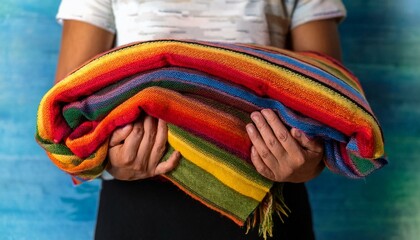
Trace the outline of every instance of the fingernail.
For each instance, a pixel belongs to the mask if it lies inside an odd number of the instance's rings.
[[[247,132],[251,134],[254,133],[254,128],[253,124],[247,124],[246,127]]]
[[[259,113],[255,112],[254,112],[252,113],[251,114],[251,119],[255,122],[259,122],[260,120],[260,118]]]
[[[268,116],[269,112],[269,109],[264,109],[262,110],[261,111],[261,112],[264,116]]]
[[[127,125],[123,126],[122,130],[125,130],[131,128],[131,124],[125,124]]]

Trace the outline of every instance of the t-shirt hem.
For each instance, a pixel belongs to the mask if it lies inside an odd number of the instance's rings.
[[[321,20],[333,19],[337,19],[337,22],[340,23],[345,20],[346,14],[339,10],[336,11],[326,12],[325,12],[313,15],[309,17],[306,17],[296,21],[292,21],[290,28],[291,29],[293,29],[299,26],[309,22]]]
[[[57,16],[56,19],[59,24],[62,25],[64,20],[74,20],[79,21],[95,26],[112,33],[115,34],[116,32],[116,30],[114,28],[98,23],[94,21],[90,21],[89,19],[83,18],[81,15],[80,17],[74,16]]]

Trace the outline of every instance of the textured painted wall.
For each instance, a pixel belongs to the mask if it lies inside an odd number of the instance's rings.
[[[54,167],[34,141],[35,119],[37,106],[42,96],[52,85],[59,44],[60,28],[55,21],[54,17],[59,1],[47,0],[40,1],[30,0],[2,0],[0,4],[0,178],[0,239],[92,239],[95,220],[98,188],[99,184],[95,182],[76,188],[72,186],[68,177]]]
[[[386,150],[389,156],[390,164],[381,170],[361,181],[348,180],[341,177],[326,173],[309,184],[314,213],[315,225],[319,239],[406,239],[415,240],[420,239],[420,86],[420,23],[418,19],[420,12],[420,6],[416,0],[403,0],[399,1],[387,0],[378,1],[344,0],[348,10],[348,17],[340,27],[345,64],[360,78],[372,107],[382,125],[385,136]]]
[[[378,1],[346,0],[349,16],[340,27],[345,64],[359,76],[372,106],[382,124],[386,138],[387,150],[391,163],[380,171],[363,180],[349,180],[326,171],[317,179],[308,184],[313,205],[315,226],[318,239],[404,239],[415,240],[420,238],[420,126],[420,67],[420,28],[418,22],[420,6],[416,0],[386,0]],[[73,187],[67,177],[53,166],[34,141],[36,107],[42,96],[52,84],[59,45],[60,27],[56,23],[54,17],[59,1],[49,0],[2,0],[0,7],[0,239],[92,239],[98,198],[99,181]]]

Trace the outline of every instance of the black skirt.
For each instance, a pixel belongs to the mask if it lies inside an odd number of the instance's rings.
[[[210,209],[190,197],[169,182],[154,179],[135,181],[122,181],[114,180],[102,182],[102,186],[95,235],[95,239],[101,240],[105,239],[132,240],[161,240],[165,239],[186,240],[192,239],[203,240],[219,240],[264,239],[259,236],[257,228],[245,235],[246,229],[238,226],[229,219]],[[276,216],[273,239],[297,239],[301,240],[314,239],[312,224],[311,212],[306,189],[304,184],[288,184],[283,189],[286,203],[291,211],[288,217],[283,217],[284,223]]]

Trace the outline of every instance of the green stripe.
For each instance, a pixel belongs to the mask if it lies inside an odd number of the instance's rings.
[[[70,108],[66,109],[63,113],[63,117],[64,117],[68,125],[73,129],[80,125],[83,122],[87,120],[91,121],[100,119],[105,116],[120,104],[136,94],[145,88],[154,85],[151,83],[147,83],[149,84],[144,84],[131,89],[126,92],[122,93],[117,97],[107,100],[103,103],[101,107],[95,109],[91,112],[84,112],[83,109],[75,108]],[[102,89],[94,94],[101,95],[116,88],[126,81],[121,81],[116,83]]]
[[[222,164],[228,166],[246,178],[254,182],[267,188],[271,188],[273,182],[269,180],[260,175],[254,168],[254,167],[238,157],[203,139],[193,135],[182,129],[178,127],[171,124],[168,124],[169,131],[178,137],[183,139],[184,142],[203,153],[209,156],[213,156],[215,158],[223,160]]]
[[[63,144],[57,144],[50,141],[42,138],[38,133],[38,130],[35,136],[37,142],[47,151],[54,154],[67,155],[73,155],[72,151],[65,145]]]
[[[156,86],[177,91],[181,92],[184,91],[195,88],[195,87],[187,84],[179,83],[162,79],[157,81],[146,82],[127,90],[126,92],[122,93],[116,97],[105,100],[102,104],[100,108],[96,108],[91,112],[86,112],[82,109],[78,108],[68,108],[63,112],[63,116],[68,125],[73,129],[80,125],[83,121],[92,121],[101,119],[107,115],[119,105],[123,103],[128,99],[132,97],[146,88]],[[113,90],[124,84],[128,81],[132,81],[134,79],[130,78],[123,81],[119,81],[109,86],[104,88],[92,95],[104,95],[108,92]]]
[[[67,156],[74,156],[71,160],[71,164],[75,166],[81,165],[80,164],[84,161],[88,161],[93,158],[95,157],[95,152],[93,153],[88,157],[84,159],[82,159],[78,157],[64,144],[56,144],[50,141],[44,139],[39,136],[38,131],[35,136],[36,140],[43,149],[52,154]]]
[[[100,176],[105,169],[105,168],[107,164],[109,162],[105,159],[101,164],[91,169],[86,170],[76,174],[76,176],[84,179],[91,180],[95,179],[96,177]]]
[[[351,160],[356,167],[357,170],[364,176],[376,169],[376,167],[372,161],[368,159],[361,158],[351,153],[349,153],[349,158],[350,156]]]
[[[240,194],[222,183],[218,179],[186,159],[182,158],[177,168],[173,171],[167,174],[166,176],[184,188],[191,194],[198,197],[209,205],[221,210],[222,211],[236,217],[244,222],[260,203],[253,199]],[[164,157],[166,160],[173,151],[172,147]]]

